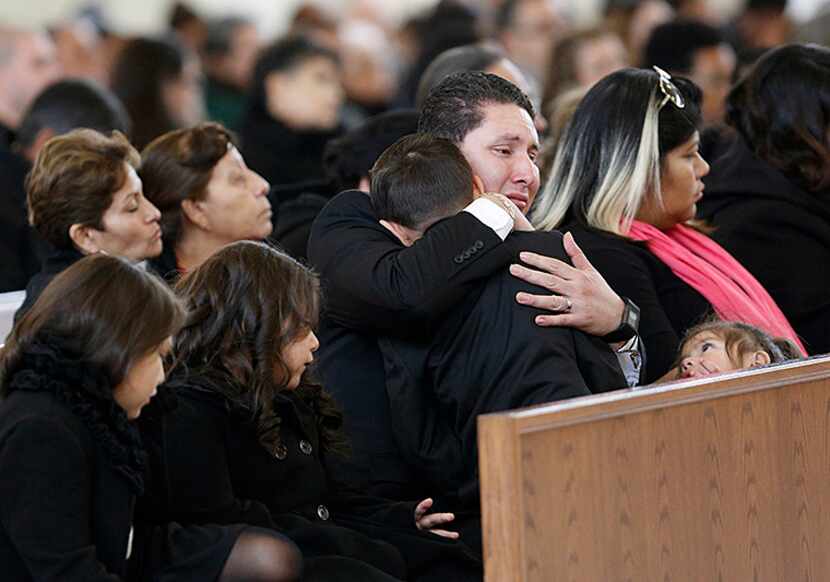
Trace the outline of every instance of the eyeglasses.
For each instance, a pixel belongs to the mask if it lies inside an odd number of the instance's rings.
[[[659,86],[664,96],[658,108],[659,110],[670,100],[678,109],[682,109],[686,106],[682,96],[677,88],[673,83],[670,74],[656,66],[652,66],[658,75]]]

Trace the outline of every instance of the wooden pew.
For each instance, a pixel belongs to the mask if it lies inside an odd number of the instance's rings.
[[[708,379],[609,393],[556,404],[480,416],[478,429],[486,582],[668,581],[781,582],[830,580],[830,355],[821,358]]]

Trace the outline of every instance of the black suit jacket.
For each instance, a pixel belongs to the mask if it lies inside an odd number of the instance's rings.
[[[343,478],[352,485],[393,499],[414,499],[424,492],[417,486],[418,478],[404,462],[393,436],[382,358],[377,343],[377,334],[409,336],[427,332],[453,304],[460,300],[482,279],[509,262],[511,256],[495,233],[466,212],[436,223],[413,247],[405,247],[377,221],[368,197],[364,192],[348,191],[333,198],[313,223],[309,242],[308,259],[321,275],[324,301],[318,357],[318,369],[324,384],[344,411],[345,428],[353,447],[352,462],[339,468]]]
[[[570,328],[537,326],[533,321],[539,310],[515,303],[516,292],[545,293],[541,289],[515,278],[505,269],[494,275],[453,308],[431,338],[416,339],[382,338],[380,343],[386,366],[388,390],[396,436],[408,462],[418,470],[430,488],[444,495],[458,498],[463,508],[478,508],[477,449],[476,419],[478,415],[627,387],[615,353],[601,339]],[[525,250],[568,261],[559,232],[512,233],[504,244],[518,261],[518,252]]]

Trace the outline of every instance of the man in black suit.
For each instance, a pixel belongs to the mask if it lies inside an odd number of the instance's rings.
[[[533,163],[539,140],[532,122],[534,110],[526,96],[504,79],[483,73],[461,73],[445,79],[435,89],[421,113],[421,132],[426,120],[459,147],[482,182],[485,191],[505,194],[478,198],[460,212],[434,224],[409,248],[378,222],[366,193],[355,191],[343,192],[332,200],[315,220],[309,241],[309,259],[322,276],[325,305],[320,328],[319,368],[324,384],[344,409],[346,430],[351,438],[354,454],[348,470],[340,474],[352,484],[380,495],[401,499],[414,498],[422,492],[420,477],[404,459],[395,438],[386,390],[386,376],[377,341],[378,335],[416,336],[430,331],[454,306],[494,273],[515,259],[510,249],[501,243],[515,227],[530,228],[517,204],[527,211],[539,187],[538,170]],[[568,318],[567,323],[599,337],[617,328],[624,312],[623,302],[587,264],[579,263],[578,269],[556,260],[557,269],[569,269],[565,296],[536,295],[532,302],[565,313],[548,317]]]
[[[476,417],[480,414],[559,400],[624,387],[626,383],[615,354],[602,339],[568,327],[539,327],[532,322],[537,311],[511,301],[518,292],[538,292],[503,269],[482,282],[451,309],[429,337],[382,336],[380,344],[386,366],[386,379],[395,436],[408,463],[415,468],[433,494],[453,500],[453,510],[479,514]],[[372,169],[371,196],[373,209],[380,222],[406,246],[414,244],[432,224],[463,209],[482,193],[482,185],[457,147],[449,141],[426,134],[407,136],[385,151]],[[529,249],[567,262],[560,232],[519,232],[508,235],[503,246],[515,257]]]

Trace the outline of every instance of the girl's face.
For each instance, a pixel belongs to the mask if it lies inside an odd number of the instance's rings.
[[[284,383],[286,388],[291,390],[295,389],[299,386],[302,376],[306,369],[313,361],[313,355],[319,346],[319,342],[316,336],[312,330],[307,329],[283,348],[281,352],[282,359],[288,369],[289,378]]]
[[[685,344],[679,368],[680,378],[695,378],[723,372],[744,369],[769,363],[770,359],[768,354],[764,351],[747,352],[738,356],[740,361],[734,361],[726,349],[724,340],[712,332],[704,331],[694,336]]]
[[[112,203],[102,216],[103,230],[87,229],[86,234],[81,243],[81,250],[87,254],[101,252],[135,261],[139,261],[160,255],[162,249],[161,228],[159,224],[160,212],[143,194],[142,184],[133,167],[124,162],[125,180],[123,186],[113,194]]]
[[[171,337],[163,342],[140,359],[132,363],[124,379],[113,391],[113,398],[126,413],[129,419],[134,419],[138,417],[142,409],[156,393],[157,386],[163,382],[165,377],[163,365],[163,359],[171,349]]]

